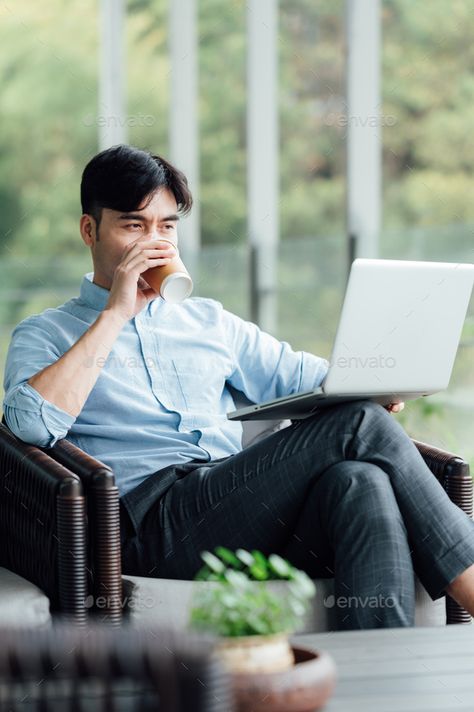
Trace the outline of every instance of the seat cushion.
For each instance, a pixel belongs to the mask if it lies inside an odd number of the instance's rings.
[[[48,597],[35,585],[20,576],[5,568],[0,567],[0,624],[17,627],[27,627],[46,626],[51,624],[50,606]]]
[[[265,420],[258,420],[242,421],[242,448],[248,447],[262,439],[290,425],[292,420],[282,420],[269,419]],[[236,409],[242,408],[252,404],[252,403],[243,393],[230,387]]]
[[[217,584],[178,580],[158,579],[130,576],[124,577],[127,606],[127,615],[132,625],[165,625],[177,630],[187,628],[194,586],[212,586]],[[315,579],[316,594],[309,611],[297,632],[320,632],[337,630],[333,579]],[[422,626],[444,625],[446,621],[444,596],[434,602],[416,578],[416,600],[415,625]],[[283,591],[287,584],[282,581],[270,581],[270,588],[276,591]]]
[[[250,446],[262,439],[289,426],[292,422],[289,420],[258,420],[254,421],[243,421],[242,424],[243,429],[242,438],[242,447],[245,448]]]

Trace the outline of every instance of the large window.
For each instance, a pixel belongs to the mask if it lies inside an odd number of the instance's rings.
[[[79,184],[82,167],[97,149],[97,42],[96,3],[91,0],[73,1],[66,6],[61,0],[39,3],[29,0],[22,3],[2,3],[0,10],[0,70],[1,82],[0,121],[2,128],[0,135],[0,368],[2,375],[5,355],[13,326],[26,316],[65,301],[76,288],[78,275],[88,263],[77,225],[80,214]]]
[[[384,227],[381,237],[381,257],[474,263],[474,206],[471,196],[474,190],[474,154],[470,138],[474,115],[474,87],[472,37],[474,30],[473,6],[469,0],[451,3],[446,0],[432,0],[429,5],[401,0],[385,0],[383,4],[383,63]],[[460,452],[474,463],[473,421],[474,415],[474,303],[473,299],[464,331],[449,389],[425,401],[419,400],[408,405],[403,417],[406,427],[416,436]],[[391,285],[394,300],[403,285]]]
[[[29,0],[0,7],[1,134],[0,139],[0,367],[1,371],[13,326],[25,317],[76,295],[82,274],[90,269],[90,257],[78,234],[80,174],[85,163],[96,152],[98,128],[105,123],[124,120],[130,142],[168,156],[170,84],[173,80],[168,53],[168,0],[128,0],[125,32],[127,104],[125,117],[114,117],[98,105],[98,3],[89,0],[41,3]],[[470,138],[474,115],[473,49],[474,19],[471,0],[430,0],[430,4],[399,0],[382,0],[382,43],[383,227],[380,243],[381,257],[474,262],[473,144]],[[344,291],[347,266],[345,226],[345,156],[346,138],[344,0],[280,0],[278,33],[280,164],[277,336],[300,348],[329,356]],[[246,171],[246,5],[245,1],[198,0],[199,76],[199,135],[202,244],[196,294],[216,298],[234,312],[249,318]],[[411,403],[402,418],[411,433],[474,457],[471,422],[474,414],[474,309],[470,310],[450,390],[427,401]],[[391,285],[394,300],[402,285]]]

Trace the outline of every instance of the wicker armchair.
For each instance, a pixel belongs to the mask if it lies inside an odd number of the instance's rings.
[[[122,619],[122,591],[120,537],[119,493],[111,470],[65,440],[60,441],[54,448],[45,450],[22,442],[4,424],[0,424],[0,472],[2,476],[2,490],[0,498],[0,565],[17,573],[41,588],[50,600],[52,612],[64,614],[78,624],[86,623],[90,612],[99,611],[103,620],[112,624],[119,624]]]
[[[87,569],[85,499],[81,479],[36,447],[24,443],[16,438],[5,426],[0,425],[0,469],[2,485],[0,499],[0,564],[39,586],[49,596],[51,611],[60,612],[78,624],[86,622],[87,612],[84,603],[88,592]]]
[[[0,466],[3,488],[0,498],[0,564],[23,576],[43,589],[50,598],[53,610],[66,614],[73,620],[83,624],[94,610],[103,620],[119,625],[123,614],[120,540],[119,493],[110,469],[66,440],[59,441],[53,448],[45,450],[20,442],[5,425],[0,425]],[[443,486],[453,502],[471,516],[473,507],[473,484],[468,465],[462,458],[434,447],[414,441],[427,465]],[[469,614],[450,598],[446,597],[446,623],[466,623],[471,621]]]
[[[84,710],[100,712],[104,710],[171,712],[231,712],[233,705],[228,676],[212,653],[213,640],[208,637],[193,635],[181,635],[158,629],[130,629],[127,625],[118,630],[95,625],[80,629],[60,623],[46,630],[0,629],[2,644],[0,652],[0,709],[5,710],[44,710],[62,712],[66,710]]]

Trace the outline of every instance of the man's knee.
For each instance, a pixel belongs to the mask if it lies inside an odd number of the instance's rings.
[[[370,400],[352,402],[343,406],[342,417],[346,432],[351,432],[354,436],[350,441],[352,445],[358,447],[355,443],[363,442],[376,453],[383,443],[389,442],[399,447],[411,446],[410,439],[393,414],[389,413],[386,408]],[[346,450],[346,458],[351,460],[351,455],[356,455],[353,447],[349,446]],[[358,455],[352,459],[359,459]]]
[[[331,430],[337,429],[341,432],[354,433],[361,430],[369,435],[384,432],[388,430],[396,431],[401,435],[406,435],[394,416],[388,412],[386,408],[371,400],[356,400],[338,404],[317,412],[314,421],[319,429],[327,424]],[[301,424],[310,423],[311,419],[300,421]]]
[[[368,462],[356,461],[343,461],[329,468],[324,474],[321,481],[322,488],[331,493],[333,498],[345,506],[355,507],[359,511],[370,510],[376,507],[378,511],[385,509],[390,511],[397,508],[395,498],[388,475],[379,467]]]
[[[383,406],[371,400],[363,400],[359,401],[352,401],[341,406],[346,409],[349,414],[362,417],[366,420],[380,422],[387,425],[396,422],[396,421],[392,414]]]
[[[363,528],[367,527],[373,532],[394,532],[405,528],[402,518],[388,475],[380,468],[368,462],[350,461],[344,461],[330,468],[325,472],[320,482],[321,488],[319,492],[321,505],[328,508],[326,516],[327,525],[352,526],[357,520]]]

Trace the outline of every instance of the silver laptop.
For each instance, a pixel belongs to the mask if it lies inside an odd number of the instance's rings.
[[[364,259],[356,259],[352,266],[327,375],[319,388],[236,410],[226,415],[230,420],[299,419],[308,417],[321,408],[349,400],[371,399],[385,405],[429,395],[447,388],[450,378],[474,282],[474,265],[470,264]]]

